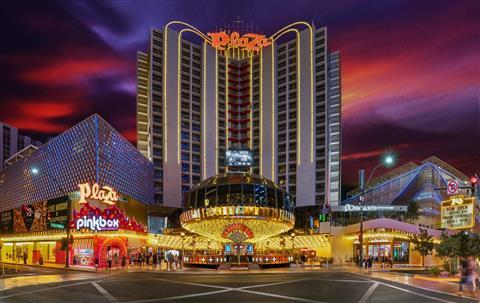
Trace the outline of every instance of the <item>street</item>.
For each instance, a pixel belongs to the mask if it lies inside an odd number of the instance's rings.
[[[476,302],[474,299],[456,296],[390,281],[371,276],[338,271],[263,272],[237,272],[224,274],[209,272],[175,273],[137,271],[133,272],[93,273],[75,272],[59,273],[53,274],[40,274],[36,276],[24,276],[13,278],[16,284],[6,283],[10,278],[3,279],[0,302],[152,302],[170,301],[183,302],[330,302],[347,303],[386,302],[390,303],[401,302]]]

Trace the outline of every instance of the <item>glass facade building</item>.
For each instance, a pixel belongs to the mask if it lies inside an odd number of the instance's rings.
[[[0,211],[7,210],[24,205],[59,197],[78,190],[78,184],[89,182],[95,182],[101,184],[107,184],[119,192],[143,203],[153,203],[153,164],[145,157],[127,140],[109,124],[98,115],[93,115],[48,142],[39,148],[29,156],[6,168],[0,172]]]

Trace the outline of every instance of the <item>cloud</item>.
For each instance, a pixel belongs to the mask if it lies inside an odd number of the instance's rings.
[[[46,60],[48,63],[33,68],[25,71],[18,76],[23,80],[33,84],[44,85],[67,85],[78,84],[103,75],[108,76],[116,73],[123,72],[127,69],[128,65],[123,61],[114,58],[104,57],[103,58],[99,57],[98,58],[92,57],[93,58],[71,59],[65,59],[59,58],[56,60]]]

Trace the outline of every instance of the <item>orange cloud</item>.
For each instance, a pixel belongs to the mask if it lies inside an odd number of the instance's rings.
[[[99,74],[107,74],[116,72],[127,68],[127,64],[124,62],[116,59],[108,58],[94,58],[72,59],[63,60],[59,59],[42,66],[35,67],[22,73],[20,77],[22,80],[37,84],[67,84],[79,81],[89,77],[94,77]]]

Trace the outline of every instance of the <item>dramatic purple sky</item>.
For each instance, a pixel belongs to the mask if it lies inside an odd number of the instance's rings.
[[[239,17],[246,22],[251,22],[267,35],[287,24],[299,20],[312,21],[318,26],[328,25],[330,50],[341,50],[342,62],[343,124],[343,175],[345,185],[354,183],[358,168],[372,169],[383,149],[390,148],[399,153],[401,163],[421,160],[434,154],[469,175],[480,171],[480,125],[479,72],[480,40],[480,1],[257,1],[179,1],[17,1],[2,5],[0,30],[2,39],[0,46],[0,119],[20,128],[30,135],[42,138],[56,135],[94,112],[102,115],[131,141],[135,142],[135,64],[136,50],[146,50],[150,27],[160,27],[170,20],[180,20],[188,22],[205,32],[214,30]]]

